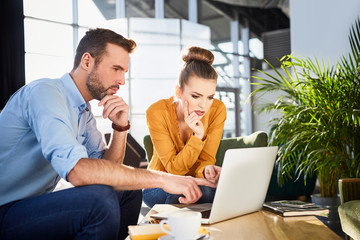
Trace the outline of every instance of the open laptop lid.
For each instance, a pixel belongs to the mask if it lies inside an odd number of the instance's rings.
[[[262,208],[266,195],[278,149],[278,147],[258,147],[254,148],[248,148],[230,149],[225,152],[224,161],[222,167],[222,171],[220,176],[209,219],[210,224],[235,217],[257,211]]]
[[[262,208],[266,195],[272,172],[278,149],[278,147],[258,147],[256,148],[249,148],[231,149],[227,150],[225,154],[220,177],[214,199],[213,204],[200,204],[183,208],[177,208],[167,211],[151,215],[154,219],[166,219],[168,215],[176,211],[197,211],[201,212],[212,209],[209,218],[202,218],[202,224],[210,224],[236,217],[256,211]]]

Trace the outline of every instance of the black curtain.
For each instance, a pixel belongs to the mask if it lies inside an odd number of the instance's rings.
[[[23,4],[23,0],[0,0],[0,50],[1,48],[0,55],[1,55],[0,62],[0,110],[3,108],[10,97],[15,91],[25,84],[25,72],[24,39],[24,25]]]

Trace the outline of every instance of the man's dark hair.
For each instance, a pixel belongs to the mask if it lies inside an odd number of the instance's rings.
[[[83,54],[87,52],[90,53],[93,58],[95,58],[95,66],[101,61],[102,56],[106,53],[106,49],[107,43],[111,43],[119,46],[123,48],[130,53],[136,48],[136,43],[131,39],[124,38],[122,35],[118,34],[113,31],[107,29],[97,28],[95,29],[90,29],[80,41],[77,48],[75,57],[74,61],[73,70],[77,68],[80,63]]]

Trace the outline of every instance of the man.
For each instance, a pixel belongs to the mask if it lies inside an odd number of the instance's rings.
[[[136,224],[142,199],[141,189],[159,187],[170,193],[184,195],[178,200],[182,203],[193,203],[202,196],[198,185],[214,186],[206,180],[172,175],[164,173],[129,167],[122,165],[125,150],[127,130],[131,127],[128,120],[129,108],[123,99],[115,95],[120,86],[125,84],[124,74],[128,71],[129,55],[136,46],[135,42],[106,29],[94,29],[87,32],[78,46],[72,71],[59,79],[42,79],[34,81],[18,90],[11,98],[0,115],[0,239],[124,239],[127,234],[127,225]],[[109,148],[105,148],[101,134],[96,128],[95,121],[88,102],[93,99],[100,99],[99,106],[103,106],[103,117],[111,119],[114,130]],[[76,187],[56,192],[51,192],[61,176]]]

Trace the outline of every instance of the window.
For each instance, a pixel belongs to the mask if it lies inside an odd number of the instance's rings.
[[[25,70],[26,84],[33,80],[44,77],[60,77],[63,73],[71,70],[73,51],[73,31],[71,23],[72,23],[72,0],[64,0],[60,1],[50,0],[24,0],[24,13],[25,17],[24,21],[25,37]]]
[[[74,53],[79,40],[85,33],[89,27],[95,27],[100,23],[108,19],[115,17],[115,0],[112,8],[105,4],[104,1],[82,0],[23,0],[25,17],[24,22],[25,34],[25,82],[28,83],[33,80],[45,77],[59,77],[72,69]],[[78,11],[75,13],[73,7],[76,3]]]

